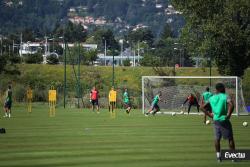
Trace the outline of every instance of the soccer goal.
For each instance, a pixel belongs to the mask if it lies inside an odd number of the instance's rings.
[[[209,87],[211,92],[214,93],[215,91],[215,87],[216,83],[223,83],[226,88],[226,92],[232,100],[235,106],[234,115],[248,115],[248,113],[245,106],[243,93],[242,90],[242,83],[240,78],[233,76],[210,76],[212,77],[206,76],[142,76],[142,108],[143,114],[149,109],[153,99],[156,94],[161,90],[162,96],[162,101],[158,103],[161,109],[159,113],[166,114],[176,112],[176,114],[181,113],[187,113],[187,104],[181,107],[188,95],[191,93],[196,97],[199,103],[201,102],[201,97],[203,92],[205,91],[206,87]],[[194,105],[189,114],[198,114],[197,109]]]

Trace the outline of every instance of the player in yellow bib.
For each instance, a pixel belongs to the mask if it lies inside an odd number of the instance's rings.
[[[116,104],[117,92],[115,91],[113,85],[111,89],[109,92],[109,113],[111,108],[112,113],[114,111]]]

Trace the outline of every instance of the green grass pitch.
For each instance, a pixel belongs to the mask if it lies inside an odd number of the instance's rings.
[[[100,114],[94,113],[87,109],[69,109],[57,108],[56,117],[52,118],[48,118],[48,105],[36,104],[33,108],[33,113],[27,114],[25,106],[14,106],[12,119],[0,117],[0,127],[6,128],[7,134],[0,134],[0,166],[9,167],[67,167],[65,166],[80,167],[153,167],[196,166],[223,166],[227,167],[238,166],[250,166],[250,161],[233,163],[229,161],[218,164],[215,158],[215,154],[213,144],[213,125],[202,125],[202,116],[194,115],[161,115],[145,117],[140,110],[132,110],[130,117],[123,111],[117,108],[117,117],[112,120],[107,110],[101,110]],[[250,149],[250,126],[246,127],[241,126],[243,121],[248,121],[250,124],[250,117],[245,117],[233,117],[232,122],[234,130],[234,134],[237,148],[246,149]],[[227,148],[227,141],[222,141],[222,148]]]

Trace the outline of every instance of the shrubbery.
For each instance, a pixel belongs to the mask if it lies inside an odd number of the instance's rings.
[[[38,53],[34,54],[24,55],[24,59],[25,63],[30,64],[41,64],[43,61],[43,57],[41,53]]]

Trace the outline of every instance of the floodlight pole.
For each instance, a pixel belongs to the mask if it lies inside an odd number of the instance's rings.
[[[112,86],[114,86],[114,54],[113,52],[113,57],[112,70]]]
[[[81,97],[81,93],[80,89],[81,91],[80,84],[80,43],[78,43],[78,88],[77,92],[78,100],[78,108],[80,108],[80,103],[79,98]]]
[[[104,46],[105,44],[104,48],[105,46],[104,50],[105,48],[104,53],[104,64],[106,67],[106,63],[107,49],[107,43],[105,38],[104,41],[105,39],[104,43],[105,42]]]
[[[173,53],[172,51],[173,55],[173,64],[174,76],[176,75],[175,64],[176,57],[175,56],[175,50],[177,50],[177,48],[174,48]]]
[[[64,40],[63,39],[64,43],[63,41],[64,45],[64,108],[66,108],[66,83],[67,85],[66,80],[66,44]]]
[[[210,75],[210,88],[212,86],[211,79],[212,72],[211,61],[211,56],[210,54],[209,61],[209,67],[210,65],[209,69],[210,68],[209,72],[210,70],[209,74],[210,73],[209,77]]]

